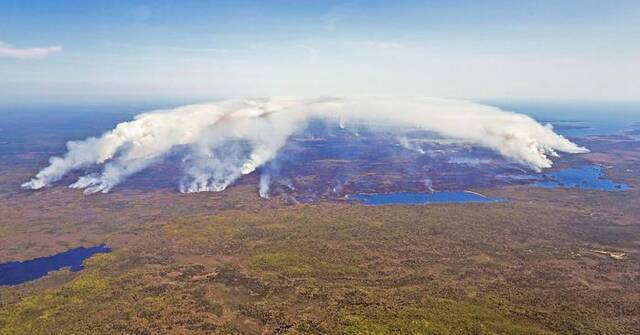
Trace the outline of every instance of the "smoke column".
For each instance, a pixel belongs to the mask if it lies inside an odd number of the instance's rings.
[[[189,105],[170,110],[161,110],[140,114],[131,121],[121,123],[101,136],[67,142],[67,151],[63,156],[50,158],[50,164],[21,186],[30,189],[41,189],[59,180],[69,172],[94,166],[102,166],[102,172],[81,177],[69,187],[85,189],[85,193],[107,192],[131,175],[144,169],[177,148],[188,149],[183,161],[184,176],[179,187],[181,192],[222,191],[240,177],[273,160],[292,134],[304,128],[309,118],[321,118],[344,125],[348,122],[368,123],[397,130],[399,138],[403,138],[403,130],[418,129],[434,132],[444,137],[465,141],[494,150],[502,155],[537,171],[553,165],[548,156],[556,156],[557,152],[582,153],[587,151],[554,132],[550,125],[542,126],[530,117],[471,102],[430,98],[412,99],[382,98],[331,98],[309,99],[285,98],[263,98],[230,100],[209,104]],[[260,188],[266,197],[269,180],[264,180],[265,186]]]
[[[269,190],[271,182],[271,175],[267,173],[263,173],[260,178],[259,185],[259,193],[260,197],[268,199],[269,197]]]

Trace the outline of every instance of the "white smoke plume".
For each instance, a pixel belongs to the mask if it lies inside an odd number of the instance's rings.
[[[102,172],[81,177],[69,187],[85,189],[85,193],[107,192],[127,177],[144,169],[177,148],[187,149],[189,153],[183,160],[184,177],[180,186],[181,192],[222,191],[244,174],[248,174],[273,159],[292,134],[305,126],[305,121],[312,117],[328,119],[343,125],[347,122],[367,122],[397,129],[421,129],[437,133],[443,137],[461,140],[492,149],[506,157],[536,170],[550,167],[552,163],[548,156],[556,155],[557,151],[571,153],[582,153],[587,151],[554,132],[550,126],[542,126],[530,117],[471,102],[428,98],[416,99],[370,98],[332,98],[310,99],[284,98],[230,100],[208,104],[190,105],[170,110],[162,110],[140,114],[131,121],[121,123],[101,136],[67,142],[67,151],[63,156],[50,158],[50,165],[38,172],[34,178],[23,184],[24,188],[39,189],[54,183],[71,171],[98,165],[102,167]]]
[[[397,140],[400,145],[405,149],[417,152],[424,155],[425,151],[424,150],[419,144],[409,140],[406,136],[402,136],[397,139]]]
[[[269,198],[269,191],[271,183],[271,175],[268,173],[262,173],[260,178],[259,185],[259,193],[260,197],[267,199]]]
[[[433,183],[431,179],[430,178],[426,178],[424,182],[424,186],[426,187],[428,191],[432,193],[436,191],[435,190],[433,187]]]

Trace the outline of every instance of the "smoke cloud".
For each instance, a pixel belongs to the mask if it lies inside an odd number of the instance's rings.
[[[441,136],[489,148],[512,160],[538,171],[553,165],[548,156],[556,156],[557,152],[582,153],[587,151],[554,132],[550,125],[543,126],[530,117],[471,102],[428,98],[416,99],[370,98],[331,98],[309,99],[285,98],[263,98],[230,100],[208,104],[190,105],[170,110],[161,110],[140,114],[131,121],[121,123],[101,136],[67,142],[67,151],[63,156],[50,158],[50,164],[21,186],[30,189],[39,189],[50,185],[72,171],[95,166],[103,167],[101,172],[82,176],[69,187],[84,189],[85,193],[107,192],[131,175],[146,168],[174,150],[182,149],[185,153],[182,162],[184,175],[178,189],[182,192],[222,191],[243,175],[248,174],[274,159],[291,135],[305,127],[307,121],[312,118],[321,118],[344,125],[351,122],[364,123],[397,130],[401,145],[409,146],[402,131],[420,129],[436,133]],[[266,197],[271,180],[269,174],[264,174],[260,184],[260,194]]]

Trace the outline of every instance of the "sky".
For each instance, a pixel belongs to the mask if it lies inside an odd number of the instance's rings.
[[[162,101],[198,101],[222,98],[254,96],[315,96],[338,95],[428,96],[474,99],[521,99],[639,100],[640,90],[640,1],[569,0],[559,1],[375,1],[266,1],[111,1],[1,0],[0,5],[0,105],[65,102]]]

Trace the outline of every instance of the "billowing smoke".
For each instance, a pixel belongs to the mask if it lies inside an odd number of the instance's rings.
[[[443,137],[460,140],[492,149],[510,159],[538,171],[553,165],[548,156],[556,156],[557,152],[580,153],[588,151],[553,132],[551,126],[542,126],[530,117],[471,102],[437,99],[347,98],[298,99],[292,98],[264,98],[259,99],[230,100],[209,104],[191,105],[169,110],[162,110],[140,114],[131,121],[121,123],[101,136],[67,142],[67,151],[62,157],[52,157],[49,165],[28,182],[22,184],[24,188],[39,189],[54,183],[71,171],[96,166],[102,166],[102,172],[82,176],[69,187],[85,189],[85,193],[107,192],[127,177],[146,168],[174,150],[180,149],[187,153],[182,160],[184,175],[180,185],[180,192],[222,191],[240,177],[273,160],[292,134],[305,127],[306,121],[312,118],[325,119],[344,126],[349,123],[365,123],[396,130],[403,146],[409,145],[402,130],[419,129],[436,133]],[[260,183],[261,195],[267,196],[270,177],[266,173]]]

